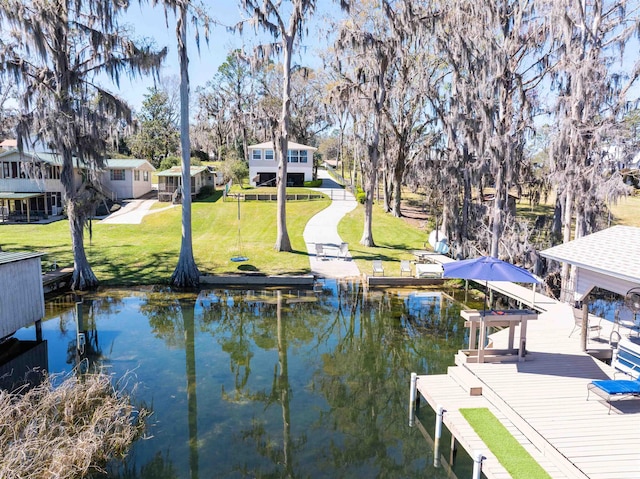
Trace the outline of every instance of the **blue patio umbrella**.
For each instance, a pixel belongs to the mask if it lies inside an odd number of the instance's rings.
[[[481,257],[443,264],[443,278],[452,278],[481,281],[485,281],[485,294],[487,287],[487,281],[505,281],[519,283],[540,283],[541,281],[536,275],[520,267],[493,257],[481,256]],[[486,293],[485,295],[485,311],[486,309]]]
[[[520,267],[493,257],[483,256],[482,257],[447,263],[443,265],[443,278],[453,278],[482,281],[506,281],[520,283],[541,283],[540,279],[532,273]]]

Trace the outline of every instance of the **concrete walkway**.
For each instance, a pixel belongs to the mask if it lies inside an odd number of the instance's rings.
[[[103,219],[100,223],[115,224],[141,224],[143,217],[150,213],[154,213],[175,207],[177,205],[171,205],[164,208],[156,209],[150,211],[151,207],[158,201],[154,199],[141,200],[143,199],[135,199],[133,200],[128,200],[122,208]]]
[[[329,206],[310,219],[305,228],[303,235],[309,255],[311,272],[315,275],[327,278],[337,278],[360,277],[360,271],[349,252],[343,257],[339,256],[339,248],[342,240],[337,231],[338,224],[345,215],[356,208],[357,204],[354,196],[349,192],[341,188],[329,175],[325,170],[318,170],[318,178],[324,180],[321,188],[314,189],[328,195],[334,200]],[[322,244],[326,255],[320,259],[316,253],[316,244]]]

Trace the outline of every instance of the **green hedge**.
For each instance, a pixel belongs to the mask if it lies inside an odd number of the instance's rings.
[[[304,187],[310,187],[314,188],[321,187],[322,185],[323,180],[321,179],[317,179],[315,180],[309,181],[305,181],[304,183]]]

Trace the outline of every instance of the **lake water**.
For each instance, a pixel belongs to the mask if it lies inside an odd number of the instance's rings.
[[[154,411],[148,422],[147,438],[136,443],[124,464],[111,465],[110,477],[145,478],[438,478],[451,477],[444,468],[434,468],[432,448],[417,427],[408,427],[409,373],[445,373],[457,350],[465,345],[465,329],[459,314],[460,304],[436,291],[366,291],[358,284],[328,282],[313,290],[204,290],[197,294],[174,293],[162,288],[108,289],[83,296],[81,311],[87,334],[86,354],[91,362],[105,366],[118,378],[129,374],[129,383],[138,382],[134,399]],[[76,363],[76,314],[72,295],[49,300],[42,332],[48,348],[48,368],[50,372],[70,371]],[[471,460],[460,450],[454,469],[459,477],[471,477]],[[433,411],[425,404],[418,415],[433,436]],[[33,327],[15,333],[20,339],[35,339]],[[448,440],[443,438],[443,454],[448,457]]]

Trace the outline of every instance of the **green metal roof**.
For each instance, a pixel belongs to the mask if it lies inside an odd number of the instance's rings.
[[[36,197],[42,196],[46,193],[40,192],[19,193],[9,192],[0,192],[0,199],[8,199],[17,200],[28,199]]]
[[[29,259],[41,257],[45,255],[45,253],[37,252],[0,252],[0,264],[5,264],[24,260]]]
[[[105,159],[105,169],[135,169],[147,165],[152,172],[156,170],[146,159]],[[36,161],[58,166],[63,166],[63,160],[62,156],[54,153],[24,151],[21,158],[27,161]],[[0,153],[0,159],[14,155],[20,156],[17,149],[13,149]],[[73,157],[73,163],[75,168],[86,168],[86,165],[82,164],[78,165],[77,157]]]
[[[7,156],[15,155],[27,161],[37,161],[54,165],[61,166],[63,165],[63,160],[62,156],[53,153],[37,152],[24,151],[21,156],[17,149],[13,149],[7,151],[0,154],[0,158],[9,157]],[[77,163],[74,157],[74,164]]]
[[[182,175],[182,171],[181,166],[175,166],[171,168],[157,173],[157,176],[162,177],[177,177]],[[190,175],[191,177],[195,176],[200,173],[207,170],[207,166],[190,166]]]
[[[139,168],[146,165],[150,167],[150,169],[155,170],[155,169],[147,160],[143,159],[105,159],[105,168],[110,169],[126,169],[133,168],[131,169]]]

